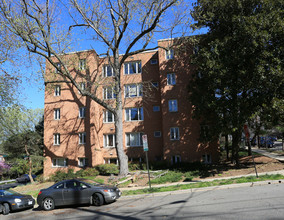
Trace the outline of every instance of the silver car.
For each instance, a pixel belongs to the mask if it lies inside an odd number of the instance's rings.
[[[75,179],[69,180],[64,180],[57,183],[53,185],[46,189],[41,189],[37,197],[37,202],[39,207],[45,210],[51,210],[59,206],[63,206],[81,204],[89,204],[97,206],[101,206],[105,203],[110,203],[116,201],[121,195],[120,190],[115,186],[110,186],[99,184],[94,185]]]

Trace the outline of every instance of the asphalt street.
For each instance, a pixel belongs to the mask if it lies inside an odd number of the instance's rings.
[[[1,220],[12,219],[48,219],[53,220],[62,219],[78,219],[82,220],[101,219],[128,219],[132,220],[157,219],[191,219],[218,220],[227,219],[274,220],[283,219],[284,213],[284,184],[283,181],[281,183],[277,182],[272,183],[268,182],[258,185],[250,183],[246,184],[213,187],[194,190],[188,190],[145,195],[123,197],[114,203],[98,207],[91,206],[71,207],[59,208],[49,212],[36,209],[13,213],[6,216],[1,216]]]

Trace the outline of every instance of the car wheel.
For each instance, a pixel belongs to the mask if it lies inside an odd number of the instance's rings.
[[[3,215],[8,215],[10,212],[10,207],[8,203],[4,203],[3,206]]]
[[[42,208],[46,211],[53,210],[55,206],[54,205],[54,200],[51,198],[45,198],[42,203]]]
[[[92,197],[92,204],[96,206],[100,206],[103,205],[104,201],[104,199],[102,195],[98,193],[95,193]]]

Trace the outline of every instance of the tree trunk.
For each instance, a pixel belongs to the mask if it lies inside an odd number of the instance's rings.
[[[235,162],[237,167],[239,167],[239,145],[241,137],[241,135],[242,133],[240,128],[238,129],[232,133],[232,149],[234,149],[234,156],[233,154],[234,160]]]
[[[25,145],[25,150],[28,158],[29,166],[29,176],[31,183],[35,183],[34,182],[32,175],[32,161],[28,150],[27,143]]]
[[[116,151],[118,156],[119,164],[119,171],[120,169],[119,175],[124,177],[125,176],[129,173],[128,168],[128,158],[124,151],[123,142],[123,130],[122,115],[123,111],[122,108],[122,102],[118,103],[115,119],[116,138]]]
[[[228,134],[226,134],[225,137],[225,142],[226,156],[227,160],[229,160],[229,147]]]

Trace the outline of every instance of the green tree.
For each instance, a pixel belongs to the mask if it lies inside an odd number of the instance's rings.
[[[156,35],[170,37],[180,36],[184,28],[179,25],[188,23],[186,8],[186,4],[181,4],[188,1],[168,0],[147,0],[143,1],[131,0],[119,0],[113,1],[109,0],[87,1],[73,0],[65,1],[43,0],[10,0],[9,3],[5,0],[0,0],[0,16],[5,26],[13,35],[17,36],[20,42],[24,44],[27,50],[48,61],[58,72],[63,77],[61,82],[71,83],[78,89],[83,96],[86,96],[114,114],[115,118],[116,146],[120,169],[120,175],[125,176],[128,172],[128,158],[124,151],[123,142],[123,126],[122,119],[123,113],[121,73],[121,69],[124,62],[128,57],[139,53],[158,48],[151,43]],[[111,81],[99,81],[100,77],[96,75],[95,80],[88,74],[82,74],[78,68],[77,62],[73,64],[71,60],[67,60],[61,55],[69,52],[73,42],[78,46],[78,40],[70,39],[71,34],[77,34],[81,32],[85,34],[80,36],[81,40],[92,39],[94,45],[100,45],[104,48],[103,54],[114,72],[114,76]],[[99,86],[107,83],[113,88],[116,95],[115,102],[111,103],[106,101],[101,98],[101,93],[97,93]],[[87,88],[82,89],[77,79],[78,77],[86,82]],[[65,26],[61,21],[58,21],[60,18],[66,22]],[[52,83],[55,81],[47,80],[46,83]],[[74,72],[81,73],[74,76]],[[62,11],[61,16],[58,12]]]
[[[190,98],[195,108],[195,116],[202,119],[206,123],[211,124],[211,131],[215,136],[221,133],[232,135],[232,157],[238,166],[239,160],[238,152],[244,124],[249,121],[250,117],[265,106],[272,106],[272,102],[274,98],[283,99],[284,29],[284,2],[281,0],[218,0],[214,1],[206,0],[198,0],[195,5],[191,14],[196,22],[191,26],[195,29],[207,28],[208,33],[190,40],[196,45],[195,49],[195,53],[192,59],[196,67],[196,73],[193,77],[189,86],[190,94]]]
[[[7,138],[3,141],[2,145],[2,149],[4,153],[8,155],[8,161],[13,164],[11,172],[16,171],[19,173],[19,169],[21,169],[22,163],[27,164],[30,177],[33,172],[38,172],[42,168],[43,156],[43,123],[42,110],[24,110],[16,106],[15,106],[5,108],[5,112],[2,108],[2,118],[4,119],[0,124],[4,133]],[[26,170],[23,168],[22,172]],[[17,158],[18,162],[15,162]],[[19,161],[20,159],[25,161]]]

